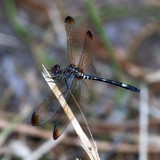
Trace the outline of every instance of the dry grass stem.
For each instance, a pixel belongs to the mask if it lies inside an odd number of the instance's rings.
[[[78,135],[84,149],[90,158],[92,160],[100,160],[98,153],[97,148],[94,141],[92,144],[89,140],[89,139],[83,131],[79,123],[74,115],[72,111],[65,100],[62,94],[54,82],[51,78],[50,74],[48,72],[44,66],[43,67],[43,72],[42,74],[45,79],[47,82],[49,86],[52,90],[56,97],[59,101],[59,102],[63,108],[65,112],[73,126],[77,134]]]

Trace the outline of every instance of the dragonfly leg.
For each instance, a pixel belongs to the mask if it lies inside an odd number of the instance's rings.
[[[69,91],[69,88],[66,78],[63,80],[65,80],[66,86],[66,90],[62,92],[62,93],[59,97],[63,95],[65,95],[65,93],[67,93],[68,89]]]

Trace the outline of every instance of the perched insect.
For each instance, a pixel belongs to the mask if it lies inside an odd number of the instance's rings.
[[[69,16],[65,18],[65,22],[67,35],[67,50],[69,65],[63,68],[58,64],[52,67],[50,71],[53,79],[54,79],[62,93],[67,103],[71,108],[74,114],[77,114],[79,111],[76,105],[82,106],[87,96],[86,95],[87,91],[86,86],[84,80],[94,80],[112,84],[123,88],[131,91],[138,92],[141,90],[131,85],[95,76],[93,73],[95,73],[95,68],[93,64],[93,57],[90,51],[90,47],[93,40],[93,35],[91,31],[87,31],[85,37],[82,53],[78,63],[75,62],[76,56],[75,50],[76,50],[75,37],[76,37],[75,26],[75,22],[73,18]],[[49,94],[36,109],[33,114],[31,119],[32,125],[37,126],[49,121],[54,125],[53,134],[53,138],[56,139],[59,137],[69,123],[69,119],[64,112],[63,108],[60,106],[59,102],[51,91]]]

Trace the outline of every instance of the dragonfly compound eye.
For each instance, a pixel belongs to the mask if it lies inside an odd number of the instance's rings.
[[[58,65],[53,66],[51,70],[53,74],[60,74],[61,73],[61,69],[60,65],[56,64]]]

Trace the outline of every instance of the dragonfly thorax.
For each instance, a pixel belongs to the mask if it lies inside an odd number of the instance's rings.
[[[76,68],[75,67],[75,66],[71,64],[66,67],[66,72],[74,72]]]
[[[72,75],[73,75],[77,78],[82,78],[83,74],[83,72],[81,68],[77,67],[74,65],[71,64],[67,66],[63,73],[66,77],[68,77]]]

